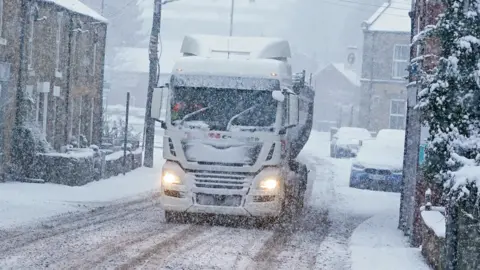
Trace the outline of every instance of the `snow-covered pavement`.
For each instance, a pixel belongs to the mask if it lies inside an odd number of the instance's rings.
[[[66,212],[90,209],[101,205],[110,204],[114,201],[119,200],[131,200],[138,196],[151,192],[158,188],[160,176],[160,171],[164,161],[160,149],[154,153],[155,160],[153,169],[142,167],[126,174],[95,182],[79,187],[72,187],[54,184],[18,183],[20,182],[0,183],[0,229],[4,229],[8,227],[16,226],[51,216],[61,214]]]
[[[19,205],[21,216],[33,212],[36,217],[76,209],[76,204],[91,207],[96,203],[104,204],[98,209],[60,216],[24,227],[0,230],[0,269],[39,269],[48,267],[54,269],[131,268],[154,269],[352,269],[395,269],[398,265],[405,269],[428,269],[423,263],[418,250],[408,248],[400,232],[395,229],[399,202],[399,194],[350,189],[348,185],[350,161],[328,158],[329,140],[328,134],[313,132],[309,141],[300,158],[311,167],[308,197],[306,207],[298,223],[298,230],[292,231],[273,225],[263,229],[244,224],[166,224],[155,193],[145,193],[156,189],[159,169],[141,169],[121,177],[101,181],[79,188],[71,188],[49,185],[21,184],[0,184],[0,215],[7,214],[10,220],[28,221],[28,217],[18,217],[4,206]],[[104,203],[112,200],[135,195],[132,199],[117,201],[108,205]],[[31,211],[24,210],[29,206],[33,207]]]

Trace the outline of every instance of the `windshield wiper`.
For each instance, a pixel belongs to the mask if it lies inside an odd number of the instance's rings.
[[[180,126],[181,124],[183,127],[184,122],[189,118],[208,109],[212,106],[207,106],[209,107],[202,108],[186,115],[184,116],[180,122]]]
[[[254,105],[233,116],[229,121],[227,125],[227,131],[230,131],[231,125],[232,127],[232,122],[237,118],[242,115],[250,111],[256,107],[258,106],[256,105]]]

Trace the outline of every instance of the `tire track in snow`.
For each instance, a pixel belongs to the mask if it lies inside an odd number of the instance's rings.
[[[256,254],[253,260],[254,262],[247,269],[292,269],[296,268],[303,269],[313,269],[317,256],[316,249],[326,237],[331,225],[327,219],[328,215],[326,211],[308,207],[303,212],[297,221],[300,225],[297,229],[293,231],[288,228],[278,228],[274,233],[265,243],[261,251]]]
[[[153,259],[157,268],[165,262],[165,261],[173,252],[177,252],[179,248],[192,241],[203,233],[208,230],[208,227],[200,226],[193,225],[169,238],[154,245],[145,250],[139,255],[132,258],[126,263],[118,267],[118,269],[124,269],[126,270],[135,268],[140,266],[142,268],[151,260]]]
[[[90,226],[93,224],[99,224],[110,221],[118,217],[129,214],[131,210],[140,209],[153,202],[159,205],[157,200],[158,196],[156,193],[154,196],[149,196],[141,199],[113,204],[106,206],[97,207],[85,212],[73,212],[62,214],[41,222],[35,223],[34,225],[17,227],[12,229],[4,230],[0,238],[0,246],[3,246],[3,242],[8,241],[10,242],[16,239],[25,239],[31,236],[30,242],[44,239]],[[22,243],[17,243],[17,247],[21,247]],[[0,250],[1,254],[4,250]]]
[[[286,230],[276,230],[273,235],[269,238],[267,240],[264,244],[260,252],[256,254],[252,261],[254,261],[253,265],[249,266],[248,269],[275,269],[274,265],[276,265],[276,259],[290,238],[292,233]]]
[[[118,221],[137,217],[145,213],[149,208],[158,209],[160,215],[160,207],[158,202],[153,197],[149,197],[138,200],[109,206],[91,211],[67,215],[65,214],[39,225],[20,228],[6,234],[0,241],[0,259],[3,259],[12,254],[18,254],[17,251],[28,250],[30,246],[34,250],[37,246],[48,245],[58,245],[59,239],[75,239],[75,237],[84,237],[90,233],[100,231],[104,231],[115,225]]]
[[[68,268],[64,265],[59,265],[59,268],[54,265],[50,265],[49,268],[60,269],[70,269],[74,270],[79,269],[96,269],[100,267],[104,267],[110,264],[109,262],[113,261],[117,264],[122,261],[122,255],[126,255],[124,251],[132,247],[136,247],[145,242],[154,240],[157,241],[163,241],[173,236],[172,235],[180,234],[185,231],[185,226],[180,227],[178,226],[169,226],[166,228],[159,228],[155,230],[149,230],[146,232],[133,233],[132,235],[128,235],[120,240],[113,241],[102,245],[89,248],[89,250],[84,252],[78,253],[73,257],[64,258],[64,260],[67,264]]]

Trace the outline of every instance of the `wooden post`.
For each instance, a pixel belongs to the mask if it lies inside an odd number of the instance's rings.
[[[127,92],[126,109],[125,119],[124,140],[124,149],[123,168],[123,174],[125,175],[127,169],[126,168],[127,147],[128,133],[128,126],[129,110],[130,92]]]

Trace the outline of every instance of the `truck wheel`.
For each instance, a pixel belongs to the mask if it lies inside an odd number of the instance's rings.
[[[165,211],[165,217],[166,223],[172,223],[175,219],[175,213],[171,211]]]
[[[279,217],[278,222],[282,229],[290,231],[294,231],[297,229],[297,225],[299,212],[298,202],[297,197],[287,193],[282,207],[282,211]]]
[[[173,211],[165,211],[165,217],[166,223],[181,223],[185,222],[185,218],[183,213],[181,213]]]

